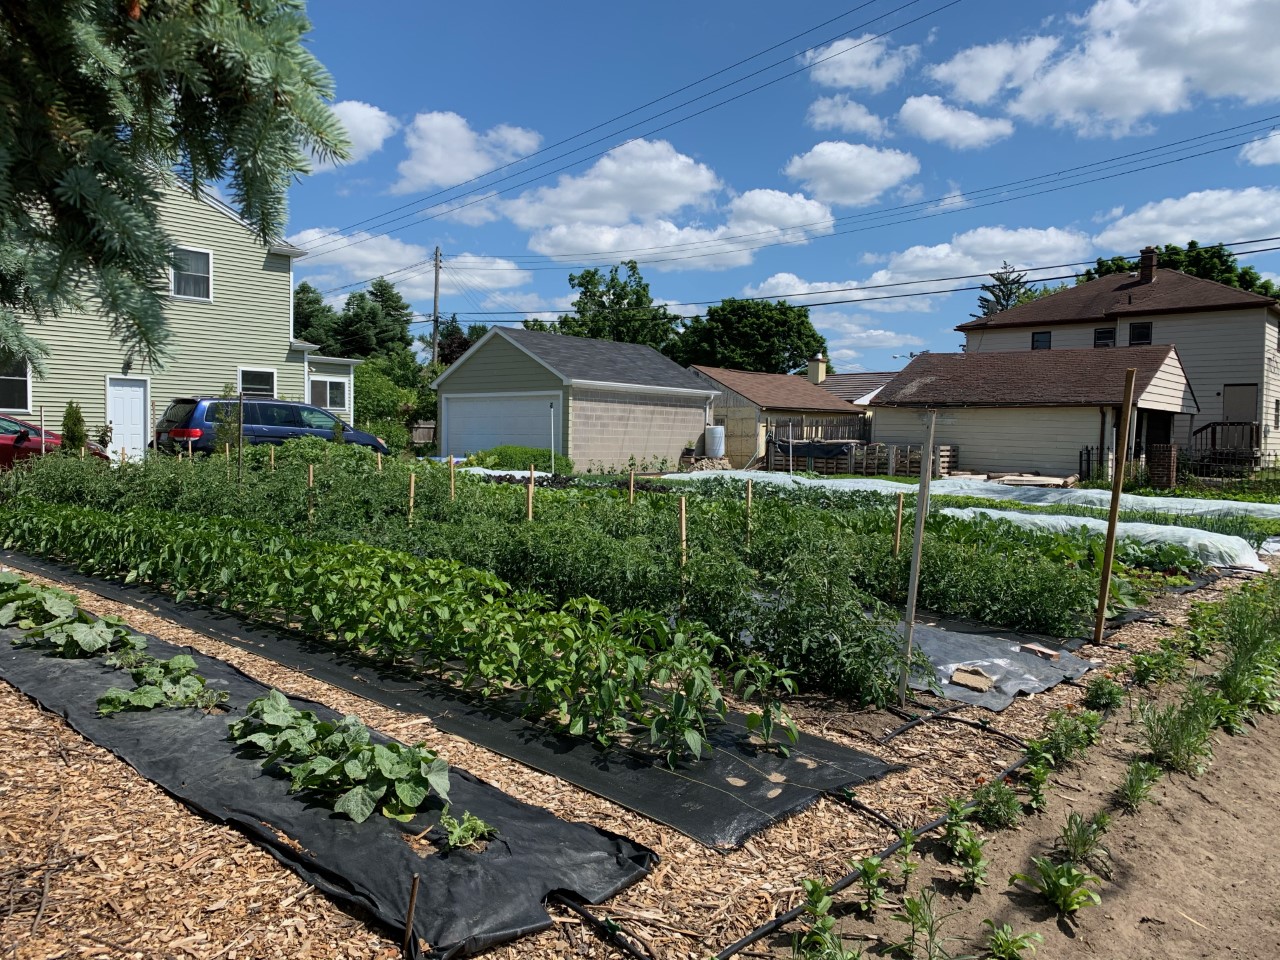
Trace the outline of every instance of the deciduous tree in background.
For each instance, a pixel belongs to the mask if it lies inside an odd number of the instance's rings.
[[[573,314],[562,316],[556,325],[537,320],[525,321],[526,329],[556,331],[568,335],[646,345],[661,350],[667,347],[676,336],[680,318],[665,307],[654,303],[648,284],[641,275],[636,261],[626,261],[619,266],[611,267],[607,277],[594,267],[568,277],[571,288],[578,291]],[[624,266],[626,270],[625,278],[619,274]]]
[[[1240,266],[1234,253],[1221,244],[1204,247],[1192,239],[1185,248],[1170,243],[1157,248],[1158,267],[1171,269],[1265,296],[1280,297],[1280,286],[1265,278],[1251,265]],[[1108,259],[1098,258],[1095,267],[1088,269],[1077,278],[1077,284],[1111,274],[1135,272],[1139,269],[1139,261],[1118,256]]]
[[[789,373],[805,366],[810,357],[827,351],[826,339],[814,328],[806,307],[789,304],[785,301],[765,301],[728,299],[707,309],[705,316],[688,320],[683,331],[672,343],[667,352],[677,362],[685,366],[697,364],[763,373]]]
[[[158,223],[159,194],[177,170],[197,192],[210,183],[224,184],[234,205],[264,241],[281,235],[286,219],[286,191],[293,176],[309,172],[312,156],[326,161],[346,157],[349,141],[325,101],[332,96],[332,80],[301,41],[310,28],[302,0],[256,0],[252,3],[194,3],[189,0],[44,0],[0,3],[0,358],[29,361],[39,371],[44,350],[26,325],[78,306],[84,291],[91,291],[114,337],[124,345],[127,358],[161,360],[166,339],[161,281],[170,265],[173,245]]]

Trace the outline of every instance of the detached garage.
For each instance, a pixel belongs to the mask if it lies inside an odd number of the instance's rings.
[[[674,465],[684,445],[702,436],[716,390],[650,347],[518,329],[493,328],[434,382],[439,396],[440,453],[460,456],[506,444],[555,449],[556,454],[569,456],[579,469],[624,469],[631,459],[655,465],[664,459]]]

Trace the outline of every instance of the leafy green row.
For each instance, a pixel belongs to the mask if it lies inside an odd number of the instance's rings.
[[[171,514],[134,512],[114,515],[80,508],[26,502],[0,508],[8,546],[62,559],[88,572],[124,580],[148,582],[178,597],[238,610],[258,619],[300,626],[304,631],[389,658],[404,658],[449,681],[490,694],[509,691],[518,696],[525,714],[606,744],[642,731],[671,763],[683,753],[698,757],[705,749],[706,722],[725,713],[712,662],[719,643],[702,626],[670,623],[661,615],[631,611],[613,614],[602,604],[584,597],[551,609],[541,597],[516,593],[492,576],[445,561],[429,561],[364,545],[316,543],[258,526],[227,520],[191,520]],[[775,686],[765,667],[755,662],[751,681],[760,688]]]

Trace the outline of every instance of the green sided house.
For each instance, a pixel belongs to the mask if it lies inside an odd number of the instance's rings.
[[[306,252],[284,243],[264,244],[234,210],[210,196],[197,197],[177,186],[164,194],[160,222],[176,247],[177,263],[167,280],[169,296],[165,312],[170,334],[168,356],[160,367],[129,365],[120,346],[109,338],[106,320],[91,313],[67,313],[30,328],[50,349],[45,379],[36,378],[25,364],[0,367],[0,411],[31,422],[43,417],[48,428],[57,430],[68,400],[81,405],[91,436],[103,425],[110,425],[112,454],[141,457],[152,437],[156,420],[174,397],[220,394],[227,389],[249,395],[309,401],[351,421],[354,360],[315,356],[316,347],[293,337],[293,260]]]
[[[571,458],[578,469],[624,469],[630,462],[675,463],[685,445],[702,437],[717,390],[650,347],[519,329],[493,328],[434,382],[439,397],[440,453],[460,456],[508,444],[552,449]]]

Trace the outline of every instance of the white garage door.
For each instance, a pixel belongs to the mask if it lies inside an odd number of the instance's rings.
[[[551,447],[554,415],[555,447],[557,452],[563,452],[559,415],[560,398],[555,395],[523,395],[515,394],[498,397],[447,396],[444,401],[444,440],[448,449],[443,453],[460,456],[502,445],[519,445],[544,448]]]

